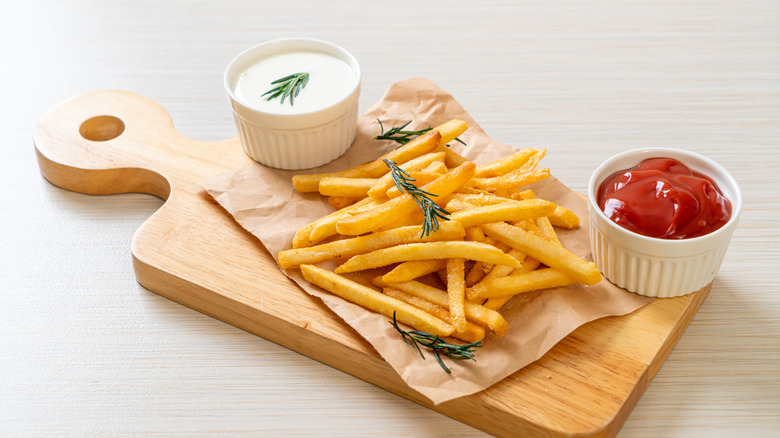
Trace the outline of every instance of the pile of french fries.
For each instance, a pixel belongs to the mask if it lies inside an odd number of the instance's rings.
[[[461,135],[469,127],[464,122],[453,119],[373,161],[335,173],[293,176],[293,186],[301,192],[318,192],[328,198],[335,211],[301,228],[294,236],[291,249],[279,252],[278,261],[283,269],[300,269],[306,280],[343,298],[389,317],[395,314],[398,321],[430,334],[472,342],[484,339],[487,329],[502,337],[509,326],[499,311],[515,294],[576,284],[592,285],[602,280],[595,263],[587,262],[561,246],[556,234],[556,227],[571,229],[579,226],[579,219],[572,211],[537,197],[524,186],[549,176],[549,169],[536,169],[545,154],[544,150],[524,149],[496,161],[478,166],[448,148],[446,144]],[[448,220],[439,220],[438,228],[426,235],[421,231],[425,218],[417,201],[395,184],[385,159],[391,160],[415,180],[414,184],[431,195],[432,199],[449,213]],[[371,269],[378,271],[371,285],[362,284],[341,275]],[[328,260],[337,261],[337,267],[332,271],[315,265]]]

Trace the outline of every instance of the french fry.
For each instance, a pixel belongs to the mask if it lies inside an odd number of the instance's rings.
[[[536,198],[536,196],[533,191],[534,190],[528,189],[518,192],[512,194],[511,197],[514,200],[519,200],[532,199]]]
[[[509,296],[490,298],[484,302],[484,306],[493,310],[498,310],[511,299],[513,295]],[[515,273],[528,272],[535,270],[540,265],[539,261],[530,257],[525,257],[520,268],[514,271]],[[502,274],[495,277],[494,278],[502,277],[509,274]],[[499,268],[503,269],[503,266],[498,266],[493,269]]]
[[[551,202],[539,199],[531,199],[522,201],[511,201],[494,205],[478,207],[471,205],[472,208],[454,212],[450,216],[450,220],[455,220],[467,227],[471,227],[484,224],[506,221],[515,221],[530,218],[535,218],[551,214],[555,209],[555,204]],[[451,211],[450,205],[455,203],[462,204],[466,204],[456,200],[449,202],[446,208]]]
[[[534,220],[542,236],[551,241],[559,245],[561,245],[553,226],[550,221],[548,217],[544,216],[545,217],[539,217]]]
[[[385,225],[377,229],[371,232],[379,232],[401,227],[405,226],[420,225],[424,223],[424,216],[421,210],[417,210],[405,215],[398,218],[392,222]],[[443,221],[438,222],[441,224]]]
[[[494,265],[484,262],[474,262],[470,269],[468,269],[468,274],[466,275],[465,282],[467,286],[471,286],[479,281],[492,269]],[[508,246],[496,241],[492,238],[486,236],[481,242],[495,247],[504,252],[508,251]],[[507,267],[511,270],[515,268]]]
[[[353,205],[361,200],[363,198],[349,197],[330,196],[328,199],[328,203],[336,210],[340,210],[347,207]]]
[[[555,226],[567,229],[573,229],[578,227],[580,223],[580,219],[575,213],[568,209],[560,206],[556,206],[555,212],[551,215],[549,217],[550,222]]]
[[[517,269],[504,265],[494,265],[480,281],[491,280],[489,279],[504,277],[514,272],[523,271],[523,272],[532,270],[537,268],[539,263],[538,260],[533,267],[529,269],[529,266],[526,261],[531,258],[527,257],[527,255],[516,249],[512,248],[506,253],[520,262],[521,266]]]
[[[466,239],[468,240],[481,242],[485,240],[485,236],[482,230],[479,226],[474,226],[466,229]]]
[[[438,305],[419,297],[406,293],[394,288],[385,287],[382,292],[387,295],[412,305],[422,310],[427,312],[453,326],[453,324],[450,313],[446,308]],[[461,331],[455,330],[451,336],[469,343],[485,339],[485,328],[470,321],[465,321],[465,328]]]
[[[439,131],[441,135],[440,145],[445,145],[450,142],[454,140],[468,129],[468,124],[460,120],[454,119],[436,127],[435,129]]]
[[[556,209],[549,217],[550,223],[555,226],[567,229],[573,229],[579,226],[580,220],[576,214],[567,208],[557,205],[556,204]],[[517,200],[531,199],[536,197],[532,190],[527,190],[510,195],[512,199]]]
[[[367,253],[354,256],[335,269],[335,273],[346,273],[386,266],[395,263],[413,260],[421,260],[459,258],[519,267],[520,263],[495,247],[477,242],[455,241],[416,243],[401,245],[380,249]]]
[[[446,145],[442,144],[435,149],[436,152],[445,152],[444,164],[449,168],[453,168],[459,166],[468,161],[466,158],[460,155],[452,150],[448,147]]]
[[[520,167],[528,161],[538,151],[529,148],[525,148],[510,155],[495,161],[478,166],[474,177],[491,177],[500,176]]]
[[[327,177],[372,178],[379,178],[389,171],[383,160],[390,159],[398,164],[402,164],[414,158],[429,152],[438,147],[441,140],[441,134],[434,129],[422,135],[417,137],[406,144],[370,162],[339,172],[325,173],[306,175],[296,175],[292,177],[293,187],[300,192],[319,192],[319,184],[321,179]]]
[[[510,199],[499,197],[494,194],[485,192],[486,193],[455,193],[449,196],[448,203],[455,200],[474,205],[475,206],[482,206],[495,205],[510,202]],[[459,189],[459,192],[467,188],[463,188]]]
[[[319,191],[321,195],[326,196],[354,197],[361,198],[367,196],[368,190],[379,180],[374,178],[350,178],[329,176],[321,179],[319,183]]]
[[[511,224],[524,230],[528,232],[541,237],[546,238],[533,219],[526,219],[524,220],[516,221],[511,223]]]
[[[424,172],[440,173],[441,174],[446,173],[448,169],[447,168],[443,161],[435,161],[430,164],[421,170]]]
[[[448,221],[441,224],[438,230],[426,236],[421,237],[421,226],[409,226],[353,238],[338,240],[315,246],[285,250],[278,253],[278,261],[282,269],[290,269],[302,264],[315,264],[323,261],[349,257],[400,244],[446,240],[457,240],[463,238],[465,231],[459,223]]]
[[[322,218],[321,218],[306,226],[309,230],[308,236],[301,236],[299,237],[297,233],[293,241],[293,248],[300,248],[313,245],[337,234],[336,228],[336,224],[345,217],[349,217],[371,207],[373,202],[369,197],[349,206],[336,211]]]
[[[337,231],[342,234],[349,235],[358,235],[378,229],[392,222],[398,217],[410,213],[419,207],[412,196],[407,193],[378,205],[370,210],[358,215],[342,219],[337,225]],[[443,197],[455,191],[473,176],[475,165],[469,161],[450,171],[428,184],[424,185],[421,189],[436,196]]]
[[[387,282],[399,282],[410,281],[418,278],[441,270],[446,268],[446,259],[434,259],[432,260],[419,260],[403,262],[395,267],[390,271],[383,275],[382,279]]]
[[[466,326],[466,319],[464,311],[465,291],[465,279],[464,266],[465,260],[461,258],[447,259],[446,265],[447,277],[447,291],[449,299],[449,309],[452,319],[452,323],[456,331],[461,332],[465,330]]]
[[[380,276],[373,279],[374,285],[380,287],[392,287],[402,291],[425,299],[446,308],[449,304],[449,297],[447,293],[441,290],[417,281],[413,281],[398,283],[384,283]],[[464,302],[464,312],[467,318],[472,321],[488,328],[502,338],[505,335],[508,328],[508,324],[504,317],[498,312],[468,301]]]
[[[495,196],[495,190],[493,191],[486,190],[474,188],[473,187],[463,186],[455,192],[459,194],[484,195]]]
[[[475,300],[488,298],[510,296],[522,293],[571,285],[577,283],[577,281],[555,269],[551,268],[545,268],[528,272],[518,273],[481,282],[467,290],[467,296],[469,300]]]
[[[310,246],[336,233],[335,225],[337,221],[344,217],[351,212],[358,210],[371,202],[368,198],[357,203],[345,208],[336,211],[314,221],[300,228],[294,236],[292,244],[293,248],[298,248]],[[328,225],[332,223],[332,233],[328,234],[327,230],[323,232],[315,232],[319,228],[327,229]]]
[[[445,152],[434,152],[425,154],[399,165],[399,168],[407,172],[420,170],[436,162],[443,162],[445,156]],[[390,173],[387,173],[379,178],[367,193],[372,199],[381,200],[385,198],[387,190],[394,186],[394,182]]]
[[[602,277],[595,263],[587,262],[564,248],[556,244],[522,229],[505,223],[483,224],[483,229],[486,234],[517,249],[538,260],[548,266],[554,268],[571,277],[578,282],[588,285],[598,284]]]
[[[501,176],[488,178],[474,178],[466,184],[468,187],[496,191],[506,191],[513,190],[549,177],[550,173],[549,169],[545,168],[531,171],[527,171],[520,169]]]
[[[440,336],[449,336],[455,330],[451,325],[411,305],[383,294],[373,289],[338,275],[328,270],[311,265],[300,265],[301,271],[305,280],[322,288],[344,299],[389,317],[395,313],[397,320],[423,331]]]

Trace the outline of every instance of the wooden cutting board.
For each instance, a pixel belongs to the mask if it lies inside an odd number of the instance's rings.
[[[35,130],[34,141],[41,172],[51,183],[66,189],[87,194],[148,193],[166,200],[163,206],[137,230],[132,242],[132,256],[137,279],[145,287],[168,298],[329,365],[497,436],[615,436],[709,292],[709,286],[695,293],[678,298],[658,300],[627,316],[605,318],[586,324],[560,342],[542,358],[482,392],[435,406],[407,386],[367,343],[317,299],[309,295],[284,276],[260,242],[242,228],[198,186],[199,182],[250,164],[237,138],[211,143],[192,141],[177,133],[167,112],[157,103],[128,91],[98,91],[77,96],[44,113]]]

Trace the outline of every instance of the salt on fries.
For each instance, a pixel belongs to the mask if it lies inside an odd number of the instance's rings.
[[[453,120],[428,131],[396,149],[372,161],[340,172],[293,176],[293,186],[301,192],[320,192],[337,210],[301,228],[293,238],[292,249],[279,252],[279,264],[284,269],[300,269],[306,280],[347,300],[413,327],[436,336],[455,338],[468,343],[483,340],[487,329],[501,337],[508,331],[508,323],[500,312],[501,307],[517,294],[575,284],[593,285],[602,279],[594,263],[587,262],[563,247],[556,234],[556,228],[572,229],[579,226],[579,219],[572,211],[547,200],[539,199],[524,186],[550,176],[549,169],[537,167],[547,151],[527,148],[495,161],[478,166],[448,148],[446,144],[467,131],[466,122]],[[340,274],[373,269],[373,287],[356,282]],[[314,265],[331,260],[339,263],[333,271]],[[435,218],[426,207],[437,211]]]

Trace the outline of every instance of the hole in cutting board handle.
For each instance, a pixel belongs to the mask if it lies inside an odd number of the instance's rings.
[[[107,115],[103,115],[90,118],[82,123],[79,128],[79,132],[84,139],[95,141],[107,141],[118,137],[124,132],[125,126],[124,122],[120,119],[116,117]]]

